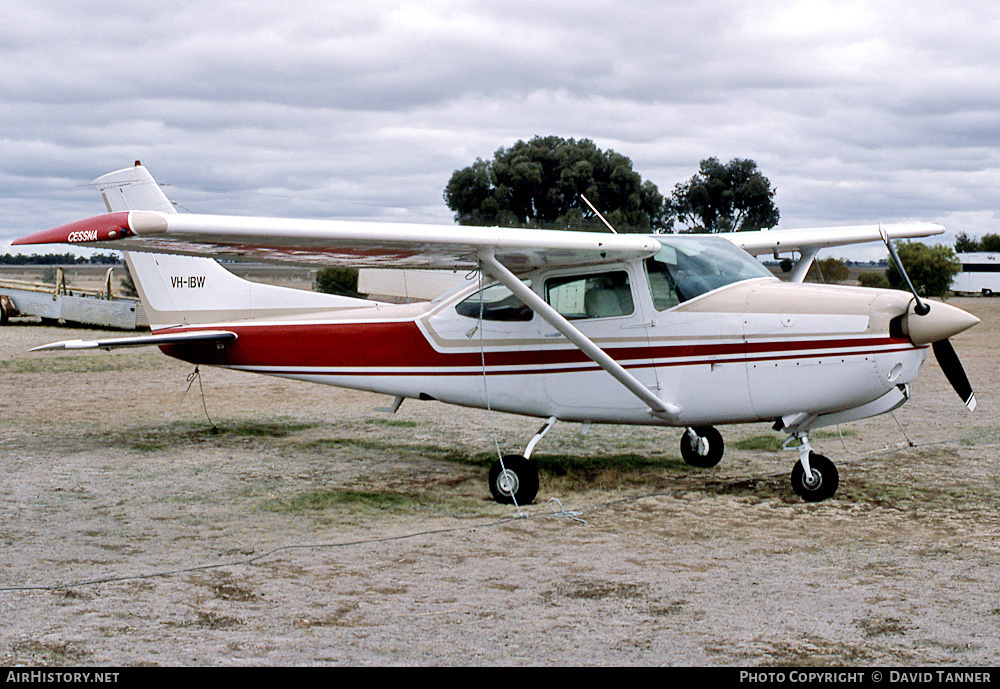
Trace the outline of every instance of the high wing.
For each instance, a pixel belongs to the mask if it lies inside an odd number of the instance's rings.
[[[521,274],[540,266],[567,266],[631,260],[655,254],[660,247],[654,236],[508,228],[269,218],[177,213],[144,166],[137,165],[107,174],[95,180],[110,213],[40,232],[14,241],[15,245],[49,243],[76,244],[130,251],[181,254],[226,259],[362,267],[474,269],[487,253],[511,271]],[[818,248],[880,240],[880,227],[871,226],[730,233],[726,237],[752,254],[801,251],[805,260],[799,262],[805,270]],[[889,238],[916,238],[942,233],[943,227],[926,223],[883,226]]]
[[[112,249],[181,254],[227,259],[378,267],[472,269],[478,265],[477,255],[487,250],[512,272],[524,272],[542,266],[563,266],[632,260],[653,255],[660,248],[655,236],[527,229],[276,218],[194,214],[170,214],[153,211],[120,211],[78,221],[15,240],[14,245],[53,243],[80,244]],[[880,229],[893,239],[927,237],[945,232],[942,226],[930,223],[897,224],[731,233],[724,236],[751,254],[798,251],[815,253],[820,248],[881,240]]]
[[[192,214],[172,214],[148,211],[120,211],[83,220],[15,240],[13,244],[82,244],[112,249],[180,254],[239,260],[270,261],[361,267],[468,269],[478,267],[478,254],[488,252],[512,271],[523,272],[542,266],[581,265],[611,261],[627,261],[654,255],[661,245],[650,236],[548,230],[232,216]]]
[[[945,230],[944,226],[923,222],[882,225],[865,225],[793,230],[769,230],[729,233],[724,235],[731,241],[753,255],[772,253],[776,256],[781,253],[800,252],[788,281],[803,283],[818,252],[822,248],[880,241],[888,242],[892,239],[917,238],[942,234]]]
[[[749,253],[756,255],[777,252],[785,253],[794,251],[807,252],[827,247],[882,241],[881,231],[885,231],[890,239],[918,238],[942,234],[946,229],[938,224],[923,222],[913,222],[899,224],[846,226],[814,229],[770,230],[729,233],[726,237]]]

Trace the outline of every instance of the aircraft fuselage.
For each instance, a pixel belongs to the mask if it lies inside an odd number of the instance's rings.
[[[648,407],[540,317],[512,298],[501,286],[469,286],[436,302],[351,309],[334,314],[207,324],[196,328],[235,331],[237,341],[223,345],[167,345],[163,352],[186,361],[382,393],[569,421],[687,426],[768,421],[798,413],[827,414],[866,405],[913,380],[926,356],[928,345],[915,345],[890,322],[906,312],[911,296],[898,291],[782,282],[770,276],[741,280],[684,300],[656,288],[648,266],[641,262],[546,271],[525,276],[534,291],[567,316],[576,327],[659,397],[681,408],[672,418],[651,415]],[[596,292],[610,301],[597,305]]]

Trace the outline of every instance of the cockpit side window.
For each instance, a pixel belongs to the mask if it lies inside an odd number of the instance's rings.
[[[651,257],[645,261],[645,266],[654,308],[659,311],[664,311],[678,305],[681,300],[677,291],[677,287],[672,274],[666,264]]]
[[[508,288],[500,284],[494,284],[483,289],[466,298],[455,307],[458,314],[466,317],[491,321],[505,321],[509,322],[530,321],[534,317],[531,309],[517,298]],[[531,281],[525,281],[529,288]]]
[[[653,303],[656,310],[663,311],[708,292],[736,282],[765,277],[774,278],[770,271],[754,258],[723,238],[715,237],[664,237],[660,234],[661,250],[654,256],[646,259],[645,266]]]
[[[548,303],[567,319],[601,318],[629,316],[635,312],[628,271],[620,270],[556,277],[545,280],[545,298]]]

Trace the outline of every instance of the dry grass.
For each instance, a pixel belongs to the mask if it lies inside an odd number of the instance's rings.
[[[185,394],[189,367],[152,353],[96,354],[77,359],[25,354],[29,346],[91,334],[27,326],[0,327],[0,588],[0,663],[7,665],[501,665],[991,665],[1000,654],[1000,599],[992,592],[1000,570],[1000,435],[993,425],[998,416],[1000,300],[955,300],[985,320],[954,343],[978,391],[980,406],[974,416],[965,412],[934,363],[928,361],[909,403],[895,414],[813,435],[814,447],[838,463],[842,486],[833,501],[804,505],[787,486],[794,453],[782,452],[766,425],[722,429],[729,449],[719,467],[694,471],[680,461],[678,430],[557,425],[536,451],[543,488],[524,518],[490,501],[484,475],[494,455],[493,430],[483,413],[409,401],[391,418],[372,411],[387,401],[375,396],[217,370],[202,370],[213,431],[196,390]],[[538,421],[497,414],[495,430],[504,452],[521,450]],[[553,512],[551,496],[570,514]]]

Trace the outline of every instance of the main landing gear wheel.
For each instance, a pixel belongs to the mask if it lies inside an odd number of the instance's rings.
[[[682,437],[680,445],[682,457],[688,465],[701,468],[710,468],[718,464],[724,453],[724,441],[718,430],[711,426],[689,428]]]
[[[839,486],[839,474],[833,462],[824,456],[811,452],[808,457],[812,475],[807,478],[801,461],[797,462],[793,468],[791,478],[793,490],[804,500],[808,502],[820,502],[833,496]]]
[[[494,462],[489,473],[489,484],[491,492],[496,502],[503,504],[516,504],[521,505],[530,504],[534,499],[537,493],[539,485],[538,470],[536,465],[532,462],[519,455],[505,455],[501,461]]]

